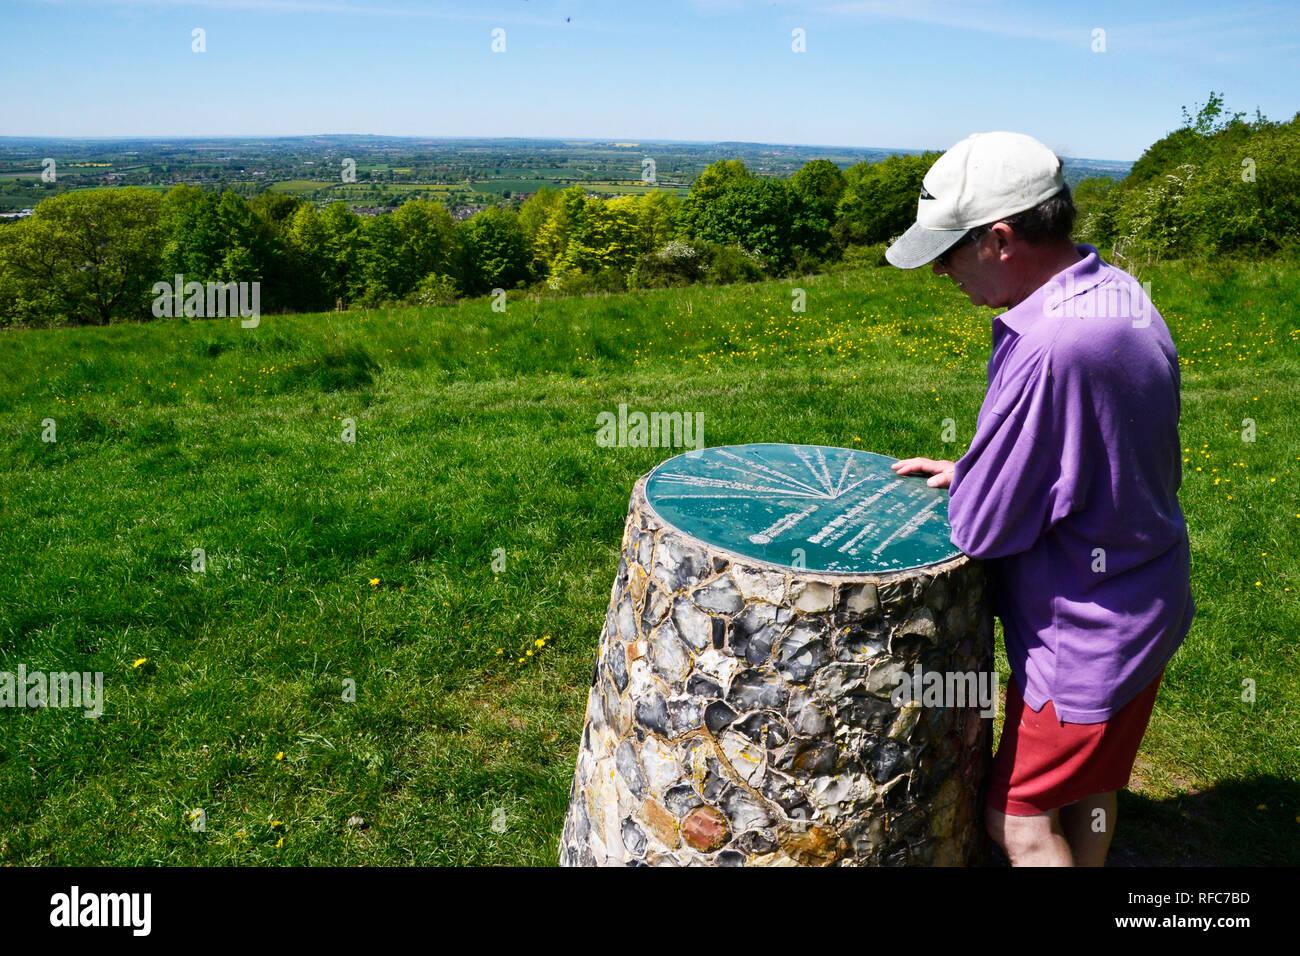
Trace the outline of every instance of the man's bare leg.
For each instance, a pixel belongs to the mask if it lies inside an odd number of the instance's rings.
[[[1117,791],[1092,795],[1059,809],[1061,825],[1072,852],[1075,866],[1104,866],[1113,834],[1117,812]]]
[[[1013,866],[1072,866],[1074,862],[1070,845],[1061,827],[1059,810],[1027,817],[1005,814],[991,808],[986,808],[986,826],[991,838],[1001,846]]]

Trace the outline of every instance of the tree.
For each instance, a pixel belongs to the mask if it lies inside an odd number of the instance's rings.
[[[328,204],[320,217],[324,235],[323,255],[325,266],[326,287],[331,301],[340,300],[345,304],[361,296],[364,290],[361,262],[364,239],[361,230],[360,220],[344,202],[338,201]]]
[[[555,266],[567,249],[570,233],[567,208],[563,193],[568,191],[554,190],[544,186],[522,204],[518,214],[520,224],[531,245],[531,258],[530,263],[533,274],[540,276],[554,275]],[[581,187],[570,187],[578,190],[581,196]]]
[[[287,227],[303,202],[290,194],[268,190],[255,197],[249,204],[254,214],[267,223],[279,227]]]
[[[834,211],[846,188],[846,181],[843,173],[838,166],[829,160],[818,159],[809,161],[790,178],[790,186],[793,192],[819,215],[829,220],[833,217]]]
[[[490,207],[457,224],[457,230],[462,250],[462,258],[460,272],[465,293],[470,296],[482,295],[496,288],[510,289],[527,280],[531,255],[529,244],[516,214],[499,207]]]
[[[9,322],[49,325],[63,323],[105,325],[112,321],[147,317],[152,285],[160,271],[162,198],[156,192],[132,187],[113,188],[77,190],[52,197],[38,204],[32,216],[4,230],[0,249],[0,274],[5,277],[6,302],[0,304]]]
[[[287,231],[287,237],[291,279],[289,294],[295,308],[303,310],[323,310],[334,304],[329,283],[329,267],[326,250],[326,232],[319,216],[311,205],[303,204],[295,213]]]
[[[631,268],[638,254],[638,222],[636,197],[624,196],[609,200],[580,197],[570,209],[570,220],[573,224],[565,251],[553,268],[556,275],[577,273],[595,275],[607,269],[625,275]]]
[[[403,297],[415,283],[413,277],[408,286],[400,256],[401,234],[392,214],[382,214],[361,222],[362,241],[359,250],[359,273],[360,301],[371,307]]]
[[[405,295],[427,276],[433,274],[455,276],[459,255],[454,221],[449,213],[440,203],[420,199],[406,202],[391,215],[401,238],[398,253],[401,295]]]
[[[1121,184],[1110,189],[1116,255],[1131,263],[1169,258],[1217,258],[1234,254],[1267,255],[1300,243],[1300,166],[1295,158],[1300,147],[1300,117],[1285,124],[1267,121],[1257,109],[1255,121],[1246,121],[1240,111],[1225,117],[1221,95],[1213,92],[1194,117],[1184,108],[1184,125],[1148,148]]]
[[[831,253],[835,244],[832,229],[834,224],[836,207],[846,188],[844,176],[838,166],[828,160],[821,159],[808,162],[790,178],[789,184],[794,201],[793,224],[793,243],[797,256],[806,260],[809,267],[815,265],[815,261]]]
[[[683,223],[689,233],[693,234],[701,217],[711,204],[722,196],[732,184],[752,179],[752,176],[741,160],[718,160],[704,169],[693,184],[684,204],[683,213]]]
[[[940,154],[934,151],[923,154],[907,156],[893,155],[878,163],[859,163],[845,171],[846,187],[837,205],[837,221],[833,229],[841,245],[882,243],[900,235],[915,221],[920,191],[925,174]]]
[[[1197,112],[1195,118],[1190,115],[1185,106],[1181,107],[1185,126],[1200,136],[1210,136],[1227,128],[1245,116],[1245,112],[1238,112],[1231,115],[1229,119],[1220,123],[1214,122],[1223,112],[1223,94],[1211,91],[1206,102]]]
[[[170,276],[180,274],[191,280],[203,282],[215,278],[224,256],[226,241],[218,209],[220,198],[217,194],[189,186],[176,186],[166,193],[163,200],[162,225],[164,240],[162,255],[164,272]]]
[[[1078,183],[1071,194],[1079,214],[1074,231],[1076,240],[1089,243],[1103,251],[1117,238],[1116,228],[1117,202],[1119,194],[1118,182],[1109,176],[1085,178]]]
[[[232,191],[224,191],[217,202],[218,227],[224,239],[220,261],[214,278],[223,282],[260,282],[264,277],[264,269],[270,257],[267,239],[261,224],[247,202]]]
[[[254,250],[257,257],[256,271],[263,282],[261,305],[264,310],[281,311],[297,311],[305,308],[298,300],[300,283],[290,239],[292,224],[299,210],[307,204],[295,197],[282,193],[268,191],[260,194],[247,203],[255,228]]]
[[[734,244],[768,258],[778,270],[785,271],[793,262],[792,226],[794,221],[795,203],[785,182],[776,179],[747,177],[735,180],[705,208],[696,224],[697,234],[701,239],[726,245]]]
[[[636,243],[638,254],[648,254],[660,249],[677,235],[683,212],[683,203],[675,194],[664,190],[655,190],[641,195],[636,209],[638,220]]]
[[[1218,119],[1224,113],[1222,94],[1211,91],[1205,104],[1193,116],[1182,106],[1183,125],[1148,147],[1133,165],[1125,182],[1130,186],[1148,181],[1166,171],[1181,165],[1199,166],[1214,152],[1213,139],[1221,146],[1230,139],[1239,144],[1247,140],[1254,130],[1271,125],[1257,112],[1256,124],[1243,122],[1244,112],[1233,113],[1225,120]]]

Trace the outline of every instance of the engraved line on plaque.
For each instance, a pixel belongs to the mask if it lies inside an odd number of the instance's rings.
[[[854,519],[892,489],[903,483],[902,479],[897,479],[861,501],[845,512],[838,516],[826,525],[815,535],[807,540],[811,543],[820,544],[825,540],[827,544],[831,544],[849,530],[848,523]]]
[[[851,540],[840,546],[838,550],[842,553],[847,553],[856,556],[856,544],[864,535],[876,533],[880,530],[880,526],[874,521],[870,521],[865,524],[858,534],[854,536]]]
[[[812,505],[802,511],[798,512],[791,512],[761,532],[748,536],[751,542],[757,544],[768,544],[777,536],[795,525],[804,518],[818,510],[819,505]]]
[[[900,526],[882,542],[872,549],[872,554],[878,556],[895,538],[910,534],[920,527],[927,519],[933,516],[933,510],[941,503],[941,499],[934,499]]]
[[[805,491],[783,488],[773,488],[763,487],[733,480],[696,475],[688,475],[676,473],[664,473],[660,478],[664,481],[675,481],[697,488],[715,488],[728,491],[749,492],[755,494],[768,494],[783,497],[826,497],[814,488]],[[676,494],[672,495],[658,494],[663,498],[706,498],[727,497],[720,494]]]
[[[744,472],[755,471],[792,484],[808,492],[817,497],[826,497],[825,492],[782,472],[758,462],[749,461],[731,452],[719,451],[719,457],[724,457],[741,463],[742,467],[723,465],[723,467]]]
[[[816,464],[809,460],[806,450],[798,446],[793,446],[794,452],[807,467],[812,474],[822,483],[824,489],[829,495],[834,496],[835,492],[827,467],[824,455],[819,447],[813,449],[816,459]]]
[[[844,493],[844,482],[847,477],[853,460],[851,456],[844,456],[844,466],[841,473],[840,478],[837,484],[835,493],[837,497]]]

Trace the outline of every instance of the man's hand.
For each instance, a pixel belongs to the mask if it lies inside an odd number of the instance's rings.
[[[890,467],[898,474],[903,475],[919,472],[932,474],[927,481],[928,486],[938,488],[949,488],[952,479],[955,462],[947,460],[937,460],[921,457],[914,457],[892,463]]]

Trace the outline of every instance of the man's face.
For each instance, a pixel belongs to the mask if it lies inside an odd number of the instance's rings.
[[[1007,297],[1001,279],[1004,271],[999,250],[998,233],[990,231],[973,242],[963,243],[959,248],[934,262],[932,271],[935,276],[948,275],[957,283],[959,289],[968,295],[973,305],[999,307],[1006,304]]]

